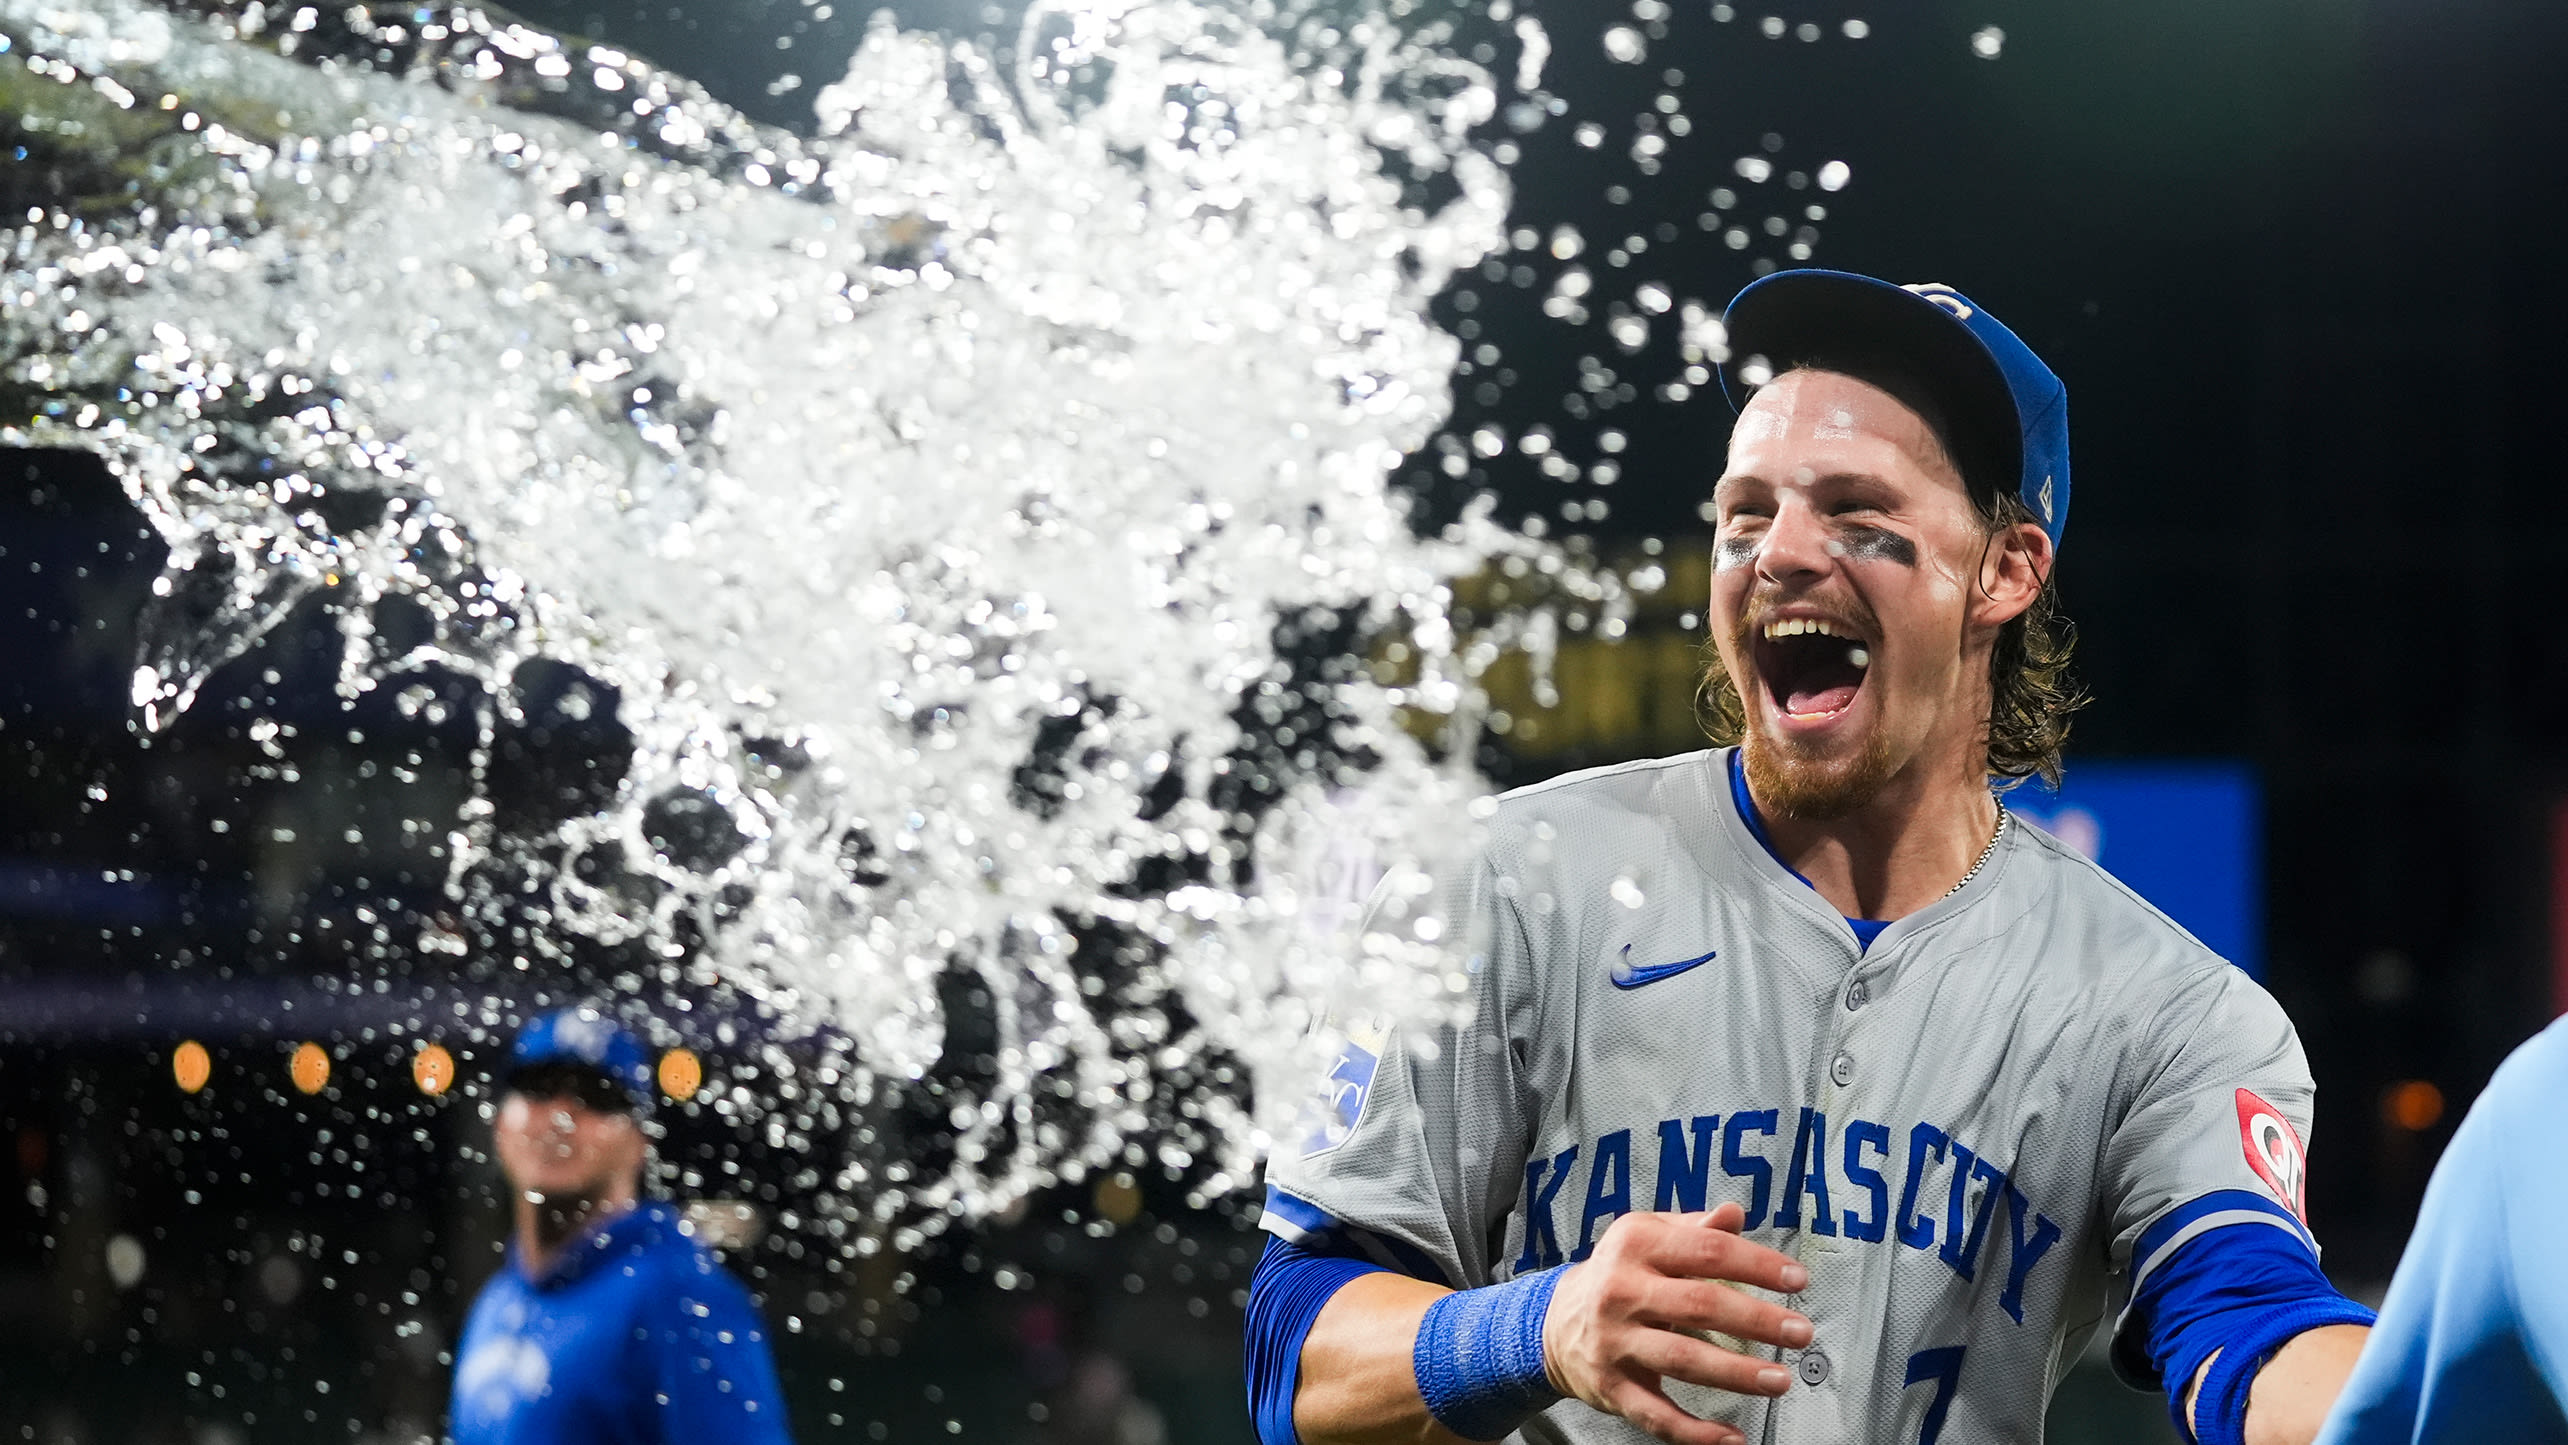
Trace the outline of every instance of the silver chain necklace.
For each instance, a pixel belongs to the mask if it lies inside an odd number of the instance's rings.
[[[1996,826],[1988,843],[1982,850],[1970,868],[1944,896],[1948,898],[1969,884],[1979,873],[1992,855],[1999,841],[2006,833],[2011,814],[2002,800],[1997,801],[1999,815]]]

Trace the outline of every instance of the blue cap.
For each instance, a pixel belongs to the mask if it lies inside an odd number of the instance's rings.
[[[542,1065],[569,1063],[592,1069],[620,1086],[630,1095],[637,1110],[648,1111],[653,1101],[653,1078],[648,1053],[639,1039],[590,1005],[557,1010],[529,1019],[512,1044],[508,1070],[511,1075]]]
[[[1769,377],[1812,363],[1862,378],[1868,367],[1886,368],[1927,391],[1943,413],[1948,443],[1968,485],[1983,493],[2011,487],[2059,547],[2070,504],[2070,472],[2064,384],[2021,339],[1980,306],[1943,284],[1899,285],[1857,274],[1821,269],[1780,270],[1749,284],[1731,301],[1724,318],[1730,355],[1721,368],[1722,387],[1734,410],[1741,408],[1765,378],[1749,381],[1742,374],[1753,360],[1764,363]]]

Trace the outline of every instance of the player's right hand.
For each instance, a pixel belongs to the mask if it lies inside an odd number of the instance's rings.
[[[1798,1349],[1812,1340],[1812,1323],[1804,1316],[1731,1287],[1725,1280],[1790,1294],[1808,1284],[1807,1269],[1793,1258],[1740,1237],[1744,1214],[1737,1203],[1724,1203],[1708,1214],[1634,1213],[1613,1220],[1589,1259],[1568,1267],[1554,1293],[1544,1323],[1544,1358],[1553,1387],[1599,1410],[1620,1416],[1669,1445],[1745,1445],[1745,1436],[1727,1424],[1699,1419],[1677,1406],[1664,1391],[1664,1377],[1741,1394],[1780,1396],[1789,1386],[1792,1374],[1779,1363],[1729,1351],[1685,1332],[1704,1331]]]

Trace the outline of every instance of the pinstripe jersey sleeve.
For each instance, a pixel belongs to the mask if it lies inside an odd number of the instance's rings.
[[[2129,1103],[2107,1141],[2100,1204],[2107,1213],[2111,1264],[2121,1276],[2120,1296],[2127,1301],[2179,1248],[2211,1231],[2236,1226],[2282,1231],[2316,1256],[2318,1247],[2306,1223],[2306,1140],[2315,1093],[2300,1042],[2278,1004],[2244,973],[2223,963],[2192,970],[2139,1034],[2125,1063]],[[2155,1386],[2132,1310],[2116,1321],[2114,1360],[2119,1371],[2134,1384]]]
[[[1359,1022],[1325,1083],[1304,1137],[1279,1150],[1269,1163],[1265,1229],[1287,1239],[1334,1236],[1313,1242],[1368,1256],[1389,1268],[1460,1288],[1493,1283],[1494,1233],[1503,1226],[1532,1130],[1520,1041],[1533,1036],[1535,1004],[1526,936],[1494,870],[1485,858],[1442,890],[1443,915],[1464,930],[1470,991],[1468,1014],[1456,1024],[1428,1030],[1396,1030]]]

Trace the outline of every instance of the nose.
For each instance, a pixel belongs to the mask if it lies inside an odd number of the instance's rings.
[[[1782,498],[1761,542],[1756,569],[1761,580],[1785,587],[1802,584],[1830,570],[1835,562],[1829,551],[1830,532],[1808,502],[1793,494]]]

